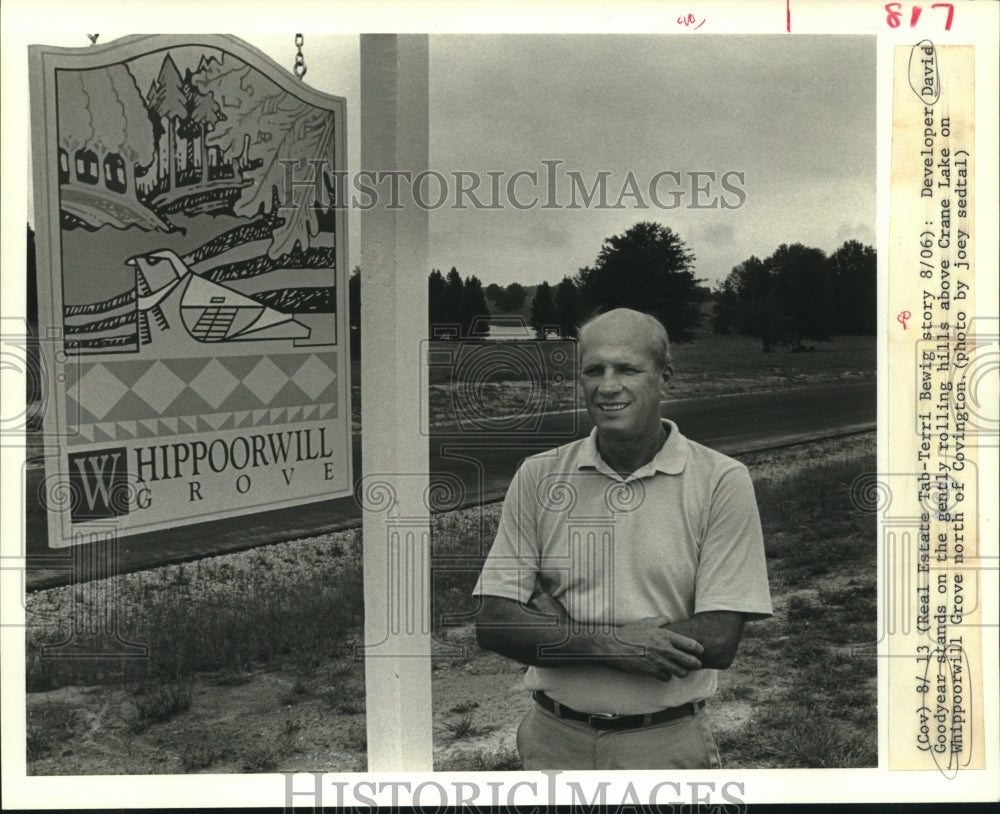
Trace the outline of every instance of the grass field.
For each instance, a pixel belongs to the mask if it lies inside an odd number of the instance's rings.
[[[432,342],[427,345],[430,363],[427,380],[431,424],[455,422],[457,411],[467,404],[477,413],[500,417],[527,410],[559,410],[581,407],[576,385],[575,342]],[[876,346],[874,337],[842,336],[815,344],[809,352],[795,352],[782,348],[765,355],[758,340],[747,337],[705,333],[692,342],[671,346],[675,373],[669,387],[670,398],[688,398],[821,385],[828,382],[876,380]],[[360,362],[352,361],[353,414],[355,430],[360,428]]]
[[[361,583],[360,532],[356,530],[122,576],[116,585],[97,583],[36,592],[28,597],[28,769],[39,774],[254,772],[281,770],[364,770],[365,752],[363,663],[354,658],[354,645],[361,641]],[[720,675],[720,696],[712,705],[725,765],[737,767],[871,766],[876,764],[875,660],[866,655],[875,638],[875,521],[850,503],[853,478],[874,470],[874,434],[747,456],[762,512],[776,616],[749,626],[735,665]],[[432,517],[432,613],[435,654],[433,669],[436,768],[477,770],[518,768],[511,737],[518,707],[528,703],[518,664],[470,646],[471,588],[497,524],[498,503]],[[122,661],[115,629],[124,641],[149,646],[149,658]],[[54,656],[42,654],[45,643],[55,647]]]
[[[876,365],[876,338],[868,336],[838,336],[826,342],[815,342],[807,352],[796,352],[783,348],[765,354],[758,340],[745,336],[704,333],[689,343],[672,343],[671,352],[676,374],[696,377],[707,375],[730,377],[737,374],[790,377],[851,373],[861,374],[874,372]],[[435,341],[426,344],[429,363],[428,384],[445,385],[461,381],[481,379],[488,375],[492,381],[524,381],[539,369],[547,382],[558,376],[567,379],[575,378],[574,354],[575,340],[531,342],[469,342]],[[356,361],[352,372],[360,372]]]
[[[855,478],[876,468],[874,449],[854,457],[804,469],[794,476],[778,480],[758,479],[755,484],[764,529],[775,612],[773,619],[749,625],[740,651],[738,669],[721,674],[718,706],[743,699],[751,704],[751,717],[742,727],[726,732],[719,742],[727,764],[735,768],[788,767],[864,767],[877,765],[876,658],[876,517],[852,505],[849,491]]]

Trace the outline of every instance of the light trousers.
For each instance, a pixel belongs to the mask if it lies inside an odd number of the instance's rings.
[[[720,756],[704,709],[690,716],[643,728],[617,731],[595,730],[585,723],[559,718],[534,703],[518,726],[517,744],[524,770],[712,769],[721,768]]]

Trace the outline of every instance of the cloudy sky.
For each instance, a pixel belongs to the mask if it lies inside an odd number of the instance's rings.
[[[873,37],[789,35],[439,35],[430,38],[430,167],[450,179],[449,199],[431,215],[430,265],[499,284],[553,282],[594,262],[603,240],[642,220],[656,220],[677,232],[696,256],[696,275],[714,284],[749,255],[767,256],[782,243],[800,242],[831,251],[849,238],[875,243],[875,45]],[[360,169],[358,36],[306,35],[307,84],[348,99],[350,172]],[[454,171],[481,175],[480,200],[491,203],[489,172],[499,173],[499,210],[454,209]],[[690,188],[692,172],[743,173],[744,182],[728,177],[746,196],[739,208],[691,209],[720,196],[731,205],[740,199],[716,182],[697,199]],[[589,188],[605,172],[608,205],[570,209],[572,172]],[[244,38],[289,69],[295,53],[291,35],[251,35]],[[516,172],[538,172],[537,186],[523,175],[514,190],[522,204],[538,195],[540,204],[521,212],[506,199],[507,183]],[[543,161],[555,162],[557,208],[545,209],[548,171]],[[351,217],[350,266],[360,263],[359,216]],[[681,186],[664,174],[654,188],[663,204],[679,201],[677,208],[661,209],[649,195],[650,183],[662,172],[680,173]],[[81,45],[81,36],[37,37],[54,45]],[[632,177],[640,197],[627,193],[613,209]],[[426,196],[436,198],[437,185],[429,185]]]
[[[848,239],[875,242],[875,48],[873,38],[834,36],[525,36],[432,37],[430,50],[431,166],[437,169],[539,171],[542,203],[546,193],[544,160],[562,160],[556,170],[558,199],[570,201],[568,170],[577,171],[589,186],[606,170],[609,204],[615,203],[631,171],[645,201],[626,195],[623,209],[598,208],[467,211],[437,210],[431,220],[431,258],[434,265],[478,276],[488,283],[555,281],[594,261],[604,237],[621,233],[639,220],[654,220],[673,228],[697,255],[696,274],[714,283],[750,254],[768,255],[782,243],[801,242],[831,251]],[[745,203],[737,209],[693,209],[690,187],[677,209],[659,209],[647,194],[649,182],[661,171],[678,171],[684,181],[692,171],[745,173]],[[664,175],[658,187],[661,203],[670,204],[674,178]],[[714,184],[708,201],[722,193],[731,204],[739,199]],[[530,200],[531,184],[524,180],[520,198]]]

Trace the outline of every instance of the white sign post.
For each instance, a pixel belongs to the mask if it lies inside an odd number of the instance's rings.
[[[413,200],[412,192],[399,209],[380,204],[362,213],[362,371],[363,481],[359,490],[364,511],[365,637],[369,771],[430,771],[432,766],[428,485],[428,445],[419,423],[426,410],[427,391],[421,376],[421,352],[427,329],[428,213]],[[428,166],[428,38],[420,35],[362,35],[361,40],[362,165],[365,170],[377,172],[408,171],[415,177]]]

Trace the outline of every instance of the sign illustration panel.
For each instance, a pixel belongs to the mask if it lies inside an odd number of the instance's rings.
[[[135,37],[88,49],[31,48],[34,177],[39,255],[40,334],[46,359],[46,482],[50,547],[86,541],[88,523],[113,523],[126,535],[337,497],[351,492],[351,438],[344,209],[335,206],[333,177],[344,168],[344,100],[314,91],[251,47],[229,36]]]

